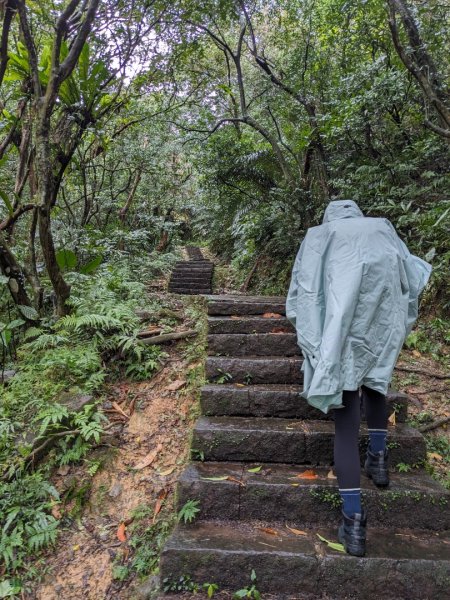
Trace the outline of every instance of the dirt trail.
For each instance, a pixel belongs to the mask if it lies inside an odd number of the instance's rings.
[[[131,417],[126,418],[118,412],[107,413],[117,420],[107,446],[92,451],[87,462],[81,466],[61,467],[55,475],[54,484],[67,501],[65,505],[55,507],[56,516],[61,517],[66,527],[62,527],[56,548],[49,551],[42,562],[46,573],[41,583],[22,597],[28,600],[93,600],[122,599],[141,597],[133,588],[139,587],[139,580],[132,566],[138,552],[132,547],[139,543],[139,536],[152,522],[156,506],[162,506],[156,520],[167,524],[173,516],[174,494],[177,479],[189,457],[189,435],[198,410],[196,387],[202,376],[202,361],[185,358],[182,353],[188,342],[180,342],[164,348],[169,355],[162,370],[147,383],[120,383],[109,388],[105,407],[119,406]],[[97,461],[105,463],[93,477],[87,472]],[[87,500],[76,515],[77,503],[82,501],[84,487]],[[155,557],[159,551],[155,541]],[[72,489],[77,489],[75,493],[67,493]]]

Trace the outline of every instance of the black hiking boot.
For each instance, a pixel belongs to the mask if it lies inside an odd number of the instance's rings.
[[[338,530],[338,539],[344,547],[346,552],[354,556],[364,556],[366,551],[366,528],[367,516],[366,512],[363,508],[361,513],[355,513],[352,518],[349,516],[342,510],[343,521]]]
[[[367,449],[366,459],[364,466],[366,475],[371,479],[376,486],[381,487],[387,487],[389,484],[388,457],[388,449],[382,450],[376,453],[371,452],[370,445]]]

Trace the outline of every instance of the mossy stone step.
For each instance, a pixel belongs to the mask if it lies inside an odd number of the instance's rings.
[[[208,346],[208,354],[212,355],[233,356],[244,356],[248,355],[259,356],[300,356],[300,349],[297,343],[297,338],[295,333],[281,333],[272,333],[242,334],[215,334],[207,336]]]
[[[231,383],[233,384],[207,384],[201,388],[200,401],[203,416],[245,416],[299,418],[320,420],[321,419],[332,420],[332,410],[327,414],[311,406],[300,395],[302,389],[300,385],[286,384],[271,384],[249,385]],[[390,415],[395,411],[397,422],[405,422],[407,414],[407,395],[398,392],[392,391],[387,394],[387,403]]]
[[[450,534],[393,529],[368,528],[366,557],[361,558],[352,556],[329,547],[318,538],[318,534],[331,541],[337,542],[337,528],[322,527],[307,531],[305,535],[297,535],[286,528],[285,523],[267,522],[262,521],[242,523],[225,521],[199,522],[189,525],[179,525],[166,543],[161,556],[160,569],[161,581],[174,581],[186,574],[196,583],[216,583],[220,588],[234,592],[251,584],[250,575],[254,568],[257,578],[256,587],[262,595],[272,592],[286,598],[316,599],[324,596],[335,599],[372,600],[379,598],[386,600],[418,600],[447,598],[450,584]],[[290,520],[287,525],[303,530],[301,523]],[[275,534],[263,531],[263,527],[270,528]]]
[[[259,315],[266,314],[270,312],[276,314],[285,315],[285,306],[286,298],[279,296],[274,297],[262,296],[217,295],[208,297],[207,311],[209,315]]]
[[[192,443],[192,448],[203,454],[205,461],[237,461],[250,462],[259,461],[266,462],[323,465],[333,464],[334,423],[326,421],[252,417],[200,417],[195,424]],[[424,438],[418,431],[403,424],[388,427],[388,443],[392,465],[403,463],[410,465],[417,465],[426,458],[426,451]],[[364,460],[368,439],[367,426],[362,425],[361,430],[360,448],[361,464]]]
[[[210,293],[211,289],[210,287],[208,288],[202,288],[204,287],[199,288],[195,287],[185,288],[174,287],[169,290],[168,291],[175,294],[185,294],[190,295],[205,294],[205,295]]]
[[[279,332],[290,333],[295,333],[295,330],[290,322],[285,316],[277,317],[265,317],[250,315],[242,315],[234,317],[226,316],[212,316],[208,317],[208,330],[209,334],[225,334],[229,333],[238,334],[269,333],[275,330]]]
[[[205,362],[205,374],[208,381],[211,382],[219,381],[223,383],[268,384],[274,383],[291,384],[298,384],[302,382],[303,376],[301,369],[302,359],[299,357],[286,357],[278,356],[264,357],[256,356],[234,357],[219,357],[209,356]]]
[[[177,496],[179,509],[191,498],[200,500],[197,519],[222,518],[240,520],[258,519],[279,521],[294,520],[303,527],[322,525],[333,525],[340,520],[341,502],[336,479],[330,479],[331,469],[327,467],[302,467],[297,465],[266,463],[196,462],[188,465],[180,476]],[[445,489],[422,469],[415,469],[407,473],[399,473],[391,468],[389,489],[379,489],[362,473],[361,477],[362,501],[367,510],[370,526],[406,528],[413,526],[418,529],[441,530],[450,529],[450,491]],[[317,478],[299,478],[298,474],[304,474]],[[259,472],[249,472],[253,468],[259,468]]]

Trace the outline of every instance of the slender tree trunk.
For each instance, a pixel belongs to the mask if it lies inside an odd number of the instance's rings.
[[[32,302],[31,302],[25,287],[26,278],[22,269],[14,255],[10,249],[3,234],[0,231],[0,267],[3,275],[9,278],[8,286],[15,305],[32,306]]]

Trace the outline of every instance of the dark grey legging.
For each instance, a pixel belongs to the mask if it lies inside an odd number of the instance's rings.
[[[361,405],[359,391],[349,391],[343,390],[343,408],[335,409],[333,413],[335,424],[334,453],[334,467],[340,489],[360,488],[359,430],[361,415]],[[368,429],[387,429],[388,414],[385,395],[362,386],[362,399],[364,403]]]

